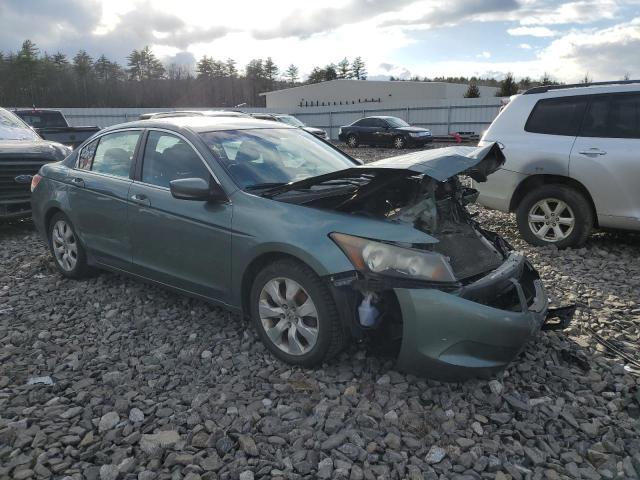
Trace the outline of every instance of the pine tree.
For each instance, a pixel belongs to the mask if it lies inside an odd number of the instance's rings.
[[[205,54],[198,62],[196,66],[197,78],[213,78],[213,57],[207,57]]]
[[[345,56],[337,65],[337,78],[342,79],[352,78],[351,77],[351,70],[349,61]]]
[[[315,83],[319,83],[323,81],[324,81],[325,75],[325,71],[317,66],[313,68],[308,77],[307,82],[311,84]]]
[[[146,46],[141,50],[133,50],[131,54],[127,57],[128,63],[128,72],[130,79],[139,81],[162,78],[166,72],[165,68],[161,62],[155,56],[151,51],[150,46]]]
[[[351,77],[360,80],[366,80],[367,74],[365,63],[359,55],[353,61],[351,65]]]
[[[586,73],[582,80],[581,79],[580,83],[587,84],[591,83],[593,80],[590,78],[588,73]]]
[[[228,58],[225,63],[226,69],[226,76],[233,78],[237,77],[238,72],[237,71],[236,65],[236,61],[231,58]]]
[[[323,69],[324,73],[324,80],[326,81],[330,81],[338,78],[338,76],[337,69],[335,64],[332,63],[328,65]]]
[[[516,94],[518,91],[518,87],[511,72],[510,71],[500,83],[499,89],[496,94],[496,96],[501,97],[509,97]]]
[[[480,96],[480,91],[478,87],[475,83],[470,83],[467,90],[464,95],[465,98],[479,98]]]
[[[293,84],[297,82],[299,78],[299,69],[294,64],[290,64],[285,72],[285,76],[290,83]]]
[[[271,57],[268,57],[265,61],[263,67],[264,73],[264,77],[271,82],[275,81],[279,73],[279,70],[277,66],[273,61]]]

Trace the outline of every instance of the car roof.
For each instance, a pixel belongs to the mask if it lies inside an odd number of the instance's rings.
[[[389,116],[375,115],[377,116],[373,116],[363,117],[366,118],[385,119],[392,118],[397,118],[399,117]]]
[[[184,130],[189,130],[197,133],[215,131],[278,128],[297,128],[282,123],[256,119],[248,116],[244,117],[220,116],[182,116],[180,117],[171,117],[143,120],[139,120],[120,124],[109,127],[102,132],[107,131],[116,130],[124,128],[169,128],[177,131]]]

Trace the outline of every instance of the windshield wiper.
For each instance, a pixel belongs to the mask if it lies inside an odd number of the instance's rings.
[[[263,183],[259,183],[248,186],[244,189],[249,191],[265,189],[270,189],[280,187],[284,185],[285,185],[289,184],[285,182],[267,182]]]

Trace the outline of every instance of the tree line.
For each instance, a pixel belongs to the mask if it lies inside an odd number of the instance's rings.
[[[36,44],[26,39],[17,52],[0,53],[0,105],[11,106],[104,107],[208,107],[265,106],[265,99],[259,93],[307,83],[313,83],[341,78],[367,79],[366,64],[360,56],[351,61],[345,58],[338,63],[314,68],[308,78],[302,83],[298,67],[293,64],[281,71],[271,58],[251,60],[243,69],[239,67],[234,59],[219,60],[205,55],[197,63],[194,71],[184,65],[166,64],[156,57],[148,46],[130,52],[125,67],[103,55],[94,58],[82,49],[71,57],[59,52],[53,54],[41,53]]]

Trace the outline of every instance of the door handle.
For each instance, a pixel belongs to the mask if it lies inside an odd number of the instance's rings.
[[[595,148],[590,148],[589,150],[583,151],[578,152],[579,154],[592,157],[598,156],[602,156],[607,154],[607,152],[594,147]]]
[[[82,178],[76,177],[71,179],[71,183],[75,186],[82,188],[86,187],[85,186],[84,180]]]
[[[141,194],[134,194],[130,196],[131,200],[141,205],[150,206],[150,202],[149,198],[145,195]]]

